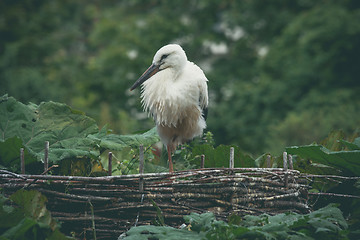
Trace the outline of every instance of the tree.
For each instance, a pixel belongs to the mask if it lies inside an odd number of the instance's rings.
[[[309,139],[320,139],[332,128],[344,127],[349,133],[359,126],[358,74],[359,28],[356,20],[359,19],[359,3],[353,0],[317,2],[300,0],[290,1],[270,0],[265,4],[261,1],[220,1],[207,0],[174,2],[162,0],[121,2],[113,1],[41,1],[1,1],[0,48],[0,94],[8,93],[23,102],[30,101],[37,103],[46,100],[65,102],[88,113],[102,125],[107,123],[118,133],[132,133],[148,129],[154,125],[142,111],[138,92],[129,92],[128,89],[150,63],[156,50],[170,42],[180,43],[187,53],[189,59],[203,68],[209,80],[210,102],[208,129],[213,132],[217,144],[237,144],[244,150],[257,154],[266,150],[279,151],[286,145],[308,143]]]

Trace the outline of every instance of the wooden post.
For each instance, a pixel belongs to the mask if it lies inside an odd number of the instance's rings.
[[[288,175],[287,171],[288,173],[287,157],[287,152],[283,152],[283,167],[285,172],[284,175],[284,186],[287,187],[288,183]]]
[[[44,157],[44,172],[47,172],[48,168],[48,161],[49,145],[49,141],[45,141]]]
[[[143,194],[144,188],[144,180],[142,174],[143,176],[144,170],[144,146],[141,144],[139,147],[139,175],[140,173],[139,182],[139,192],[142,193],[141,198],[141,205],[143,204],[144,196],[144,192]],[[138,220],[139,220],[140,210],[139,210],[137,214],[137,215],[134,226],[137,226]]]
[[[201,156],[200,168],[204,168],[205,162],[205,156],[203,153]]]
[[[293,167],[293,163],[292,156],[290,153],[288,156],[289,163],[289,167],[291,170],[295,169]]]
[[[21,174],[25,174],[25,167],[24,152],[24,148],[20,148],[20,153],[21,167]]]
[[[142,192],[143,192],[144,188],[144,181],[142,175],[144,172],[144,146],[141,144],[139,147],[139,172],[140,176],[139,183],[139,191]]]
[[[231,147],[230,150],[230,157],[229,168],[234,168],[234,147]]]
[[[108,155],[108,175],[111,176],[112,174],[112,152],[109,152]]]
[[[272,155],[268,154],[266,160],[267,169],[268,168],[272,167],[271,166],[271,156]]]
[[[287,162],[287,152],[283,152],[283,167],[285,171],[288,169]]]

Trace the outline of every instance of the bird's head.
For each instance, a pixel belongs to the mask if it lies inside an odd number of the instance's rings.
[[[132,91],[148,79],[154,75],[158,72],[168,68],[172,69],[176,73],[180,72],[186,64],[187,60],[186,54],[183,49],[179,45],[175,44],[170,44],[164,46],[157,51],[153,59],[152,65],[147,69],[133,85],[130,90]]]

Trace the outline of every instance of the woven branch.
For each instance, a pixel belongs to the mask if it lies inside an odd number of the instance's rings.
[[[56,176],[46,175],[20,175],[7,172],[0,172],[0,186],[4,194],[8,196],[21,188],[36,189],[43,193],[48,199],[47,208],[52,212],[52,216],[62,222],[62,229],[67,235],[75,231],[77,238],[92,238],[95,224],[96,237],[101,238],[110,238],[115,239],[122,233],[134,225],[138,219],[137,225],[149,224],[157,217],[157,209],[153,206],[152,201],[160,208],[167,224],[176,227],[180,226],[183,222],[183,216],[195,212],[200,213],[211,211],[220,219],[225,220],[232,212],[239,215],[252,214],[275,214],[290,211],[305,213],[310,211],[307,201],[307,192],[309,188],[307,178],[295,170],[287,170],[276,168],[223,168],[221,169],[200,169],[170,173],[157,173],[99,177]],[[139,182],[141,178],[143,182],[143,190],[139,190]],[[285,184],[285,175],[287,175],[287,184]]]

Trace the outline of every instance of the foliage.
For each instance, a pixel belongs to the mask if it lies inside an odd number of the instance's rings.
[[[96,143],[87,138],[88,135],[97,131],[97,126],[95,121],[81,113],[74,110],[64,104],[49,102],[38,105],[25,105],[16,101],[14,98],[5,96],[1,98],[0,112],[1,118],[0,122],[1,126],[1,143],[9,139],[20,138],[23,145],[29,152],[33,156],[39,160],[43,159],[44,153],[44,147],[45,141],[49,141],[50,145],[49,157],[50,161],[55,163],[63,159],[86,156],[91,157],[99,154],[94,147],[88,148]],[[4,147],[6,149],[6,142]]]
[[[205,168],[229,167],[230,152],[230,148],[234,147],[234,167],[256,167],[255,159],[251,156],[245,153],[236,145],[220,145],[216,147],[212,132],[207,131],[201,138],[196,138],[191,142],[181,145],[175,152],[172,158],[175,170],[182,170],[200,168],[201,159],[201,155],[204,155],[205,159]],[[168,158],[167,153],[164,148],[159,158],[157,155],[151,159],[151,156],[147,156],[152,160],[146,164],[146,167],[153,172],[167,171],[167,160]]]
[[[211,239],[347,239],[348,231],[347,233],[348,226],[340,210],[334,205],[331,204],[309,214],[303,215],[295,213],[285,213],[272,216],[265,214],[258,216],[247,215],[242,219],[237,216],[231,216],[229,223],[215,219],[214,214],[210,212],[202,214],[193,213],[184,217],[185,221],[188,225],[187,227],[180,229],[164,226],[141,226],[131,228],[122,239],[130,240],[133,239]]]
[[[21,189],[10,196],[9,199],[0,194],[0,217],[3,221],[0,224],[0,239],[4,240],[9,239],[27,239],[31,240],[40,239],[51,239],[58,240],[73,239],[68,237],[67,237],[60,232],[58,224],[51,216],[50,212],[46,208],[45,204],[47,201],[46,197],[39,192],[34,190],[26,191],[28,190]]]
[[[255,163],[254,159],[250,156],[242,152],[238,146],[234,145],[220,145],[215,148],[209,145],[198,145],[193,148],[193,154],[198,156],[204,153],[205,157],[205,168],[216,167],[229,167],[230,149],[232,146],[234,149],[234,167],[255,167]],[[198,163],[201,161],[197,161]]]
[[[14,1],[5,0],[0,3],[0,95],[7,93],[23,102],[59,101],[85,111],[102,126],[106,123],[118,134],[128,134],[149,129],[154,125],[141,110],[138,91],[128,92],[129,88],[151,62],[154,52],[163,45],[172,42],[180,43],[184,47],[189,59],[203,68],[209,80],[210,102],[208,126],[218,144],[237,145],[248,153],[259,154],[265,152],[280,153],[285,146],[309,144],[324,138],[330,130],[341,128],[348,134],[359,127],[359,67],[359,44],[360,28],[358,23],[360,3],[355,0],[333,1],[308,1],[300,0],[288,1],[270,0],[264,5],[263,1],[220,1],[206,0],[196,1],[186,0],[181,2],[173,1],[104,1],[36,0]]]
[[[360,138],[358,132],[347,138],[343,131],[333,131],[319,144],[315,144],[303,146],[286,147],[287,152],[291,154],[297,154],[293,156],[294,163],[294,167],[302,172],[322,175],[345,176],[355,176],[359,177],[359,142]],[[320,208],[330,202],[337,203],[349,222],[351,232],[350,239],[356,239],[360,236],[358,231],[360,224],[360,201],[358,198],[360,191],[358,184],[359,179],[350,179],[337,181],[325,178],[314,178],[311,182],[311,188],[310,192],[317,193],[333,193],[343,195],[351,195],[355,198],[324,196],[317,198],[312,204],[314,209]]]
[[[138,148],[139,144],[150,145],[158,141],[158,137],[154,129],[142,134],[134,135],[123,135],[109,134],[106,127],[100,130],[94,120],[83,113],[79,111],[75,110],[64,104],[52,102],[43,102],[39,105],[32,104],[26,105],[17,101],[12,97],[5,95],[0,100],[0,165],[14,171],[19,171],[20,167],[19,158],[19,150],[21,147],[25,148],[26,169],[30,172],[38,172],[40,168],[39,163],[44,159],[44,151],[45,141],[49,141],[49,162],[55,164],[61,164],[60,168],[61,174],[82,175],[88,175],[91,170],[85,170],[92,167],[90,161],[95,161],[99,160],[100,154],[106,150],[120,151],[129,147]]]
[[[99,130],[94,120],[64,104],[52,102],[44,102],[38,105],[32,104],[26,105],[17,101],[13,97],[3,96],[0,102],[0,112],[2,117],[0,122],[2,138],[0,144],[1,165],[10,169],[18,169],[17,156],[19,147],[25,147],[26,153],[33,160],[29,164],[39,163],[43,152],[43,141],[49,139],[50,143],[51,162],[60,163],[61,173],[87,175],[85,163],[92,159],[92,169],[96,168],[99,161],[109,149],[114,152],[116,174],[137,173],[138,144],[146,144],[145,158],[147,171],[167,171],[166,160],[157,159],[153,144],[159,141],[155,129],[139,134],[131,135],[121,135],[113,134],[105,127]],[[189,225],[187,229],[175,229],[166,226],[159,207],[156,221],[162,227],[144,226],[130,230],[128,238],[135,237],[139,234],[143,237],[149,234],[160,239],[166,235],[167,239],[182,237],[187,238],[233,239],[240,237],[266,239],[285,239],[290,236],[312,239],[323,238],[331,236],[339,237],[358,236],[356,230],[359,225],[359,200],[337,201],[342,209],[348,216],[351,224],[349,232],[343,231],[348,228],[339,211],[330,206],[307,215],[299,215],[292,213],[274,216],[263,215],[258,217],[247,216],[242,220],[234,216],[230,219],[230,223],[215,220],[214,215],[190,215],[184,219]],[[343,132],[333,132],[319,145],[315,144],[306,146],[291,147],[287,148],[288,153],[294,154],[294,164],[297,169],[311,169],[314,174],[320,173],[324,168],[326,172],[334,171],[337,175],[358,175],[359,144],[360,138],[355,135],[345,140]],[[43,224],[55,232],[46,229],[46,233],[62,236],[56,229],[56,224],[47,211],[42,207],[34,209],[32,203],[41,206],[45,203],[46,199],[34,191],[32,197],[20,195],[25,193],[20,192],[9,198],[19,205],[24,206],[24,214],[33,216],[34,220],[25,218],[20,222],[16,221],[7,226],[4,237],[26,234],[30,231],[35,234],[42,234]],[[176,169],[180,170],[198,166],[200,154],[206,154],[206,167],[228,167],[229,150],[231,146],[222,145],[215,147],[214,140],[211,133],[207,132],[204,138],[195,140],[176,152],[174,157]],[[343,194],[359,194],[358,182],[346,182],[339,184],[328,184],[324,181],[313,184],[313,191],[339,192]],[[243,153],[238,147],[234,146],[235,152],[235,167],[263,167],[265,155],[255,160],[250,156]],[[328,204],[330,200],[316,202],[315,208],[320,208]],[[279,165],[280,158],[272,158],[272,166]],[[100,172],[106,165],[107,159],[101,159]],[[66,150],[70,154],[56,154]],[[51,152],[52,147],[57,151]],[[4,210],[4,214],[11,213]]]
[[[311,161],[335,168],[342,172],[342,175],[353,176],[360,176],[360,150],[344,151],[331,151],[324,147],[320,145],[315,144],[313,145],[302,146],[296,147],[289,147],[285,149],[289,154],[293,154],[306,159],[311,159]],[[357,138],[359,142],[360,138]]]

